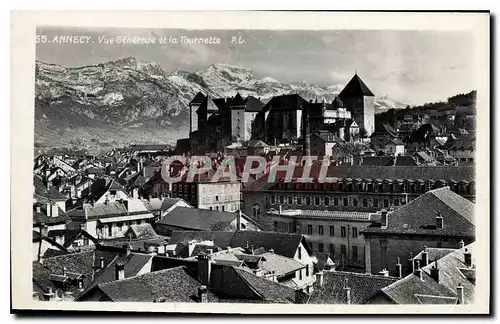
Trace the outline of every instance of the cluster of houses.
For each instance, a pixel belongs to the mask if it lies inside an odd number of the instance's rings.
[[[185,156],[188,163],[196,151],[210,157],[211,169],[191,179],[181,174],[187,166],[175,162],[168,167],[169,174],[181,176],[176,182],[167,182],[162,174],[164,160],[171,156],[181,154],[184,148],[165,145],[135,145],[125,148],[116,148],[100,156],[57,154],[35,156],[34,162],[33,195],[33,299],[49,301],[107,301],[224,303],[367,304],[467,304],[473,302],[475,287],[475,196],[474,143],[468,139],[472,135],[463,128],[450,133],[429,123],[418,125],[405,135],[405,127],[396,128],[386,124],[376,126],[373,117],[373,94],[357,75],[332,102],[307,102],[297,95],[278,96],[264,104],[257,98],[236,96],[230,99],[215,99],[199,94],[191,102],[191,132]],[[242,173],[246,158],[251,155],[261,155],[267,163],[262,171],[243,181]],[[226,155],[235,156],[236,177],[221,177],[215,182],[211,179]],[[301,158],[311,155],[328,157],[327,182],[318,181],[323,168],[322,161],[303,163]],[[305,169],[309,170],[312,182],[301,182]],[[286,169],[292,163],[293,175],[288,177]],[[277,174],[274,181],[268,181],[272,172]]]

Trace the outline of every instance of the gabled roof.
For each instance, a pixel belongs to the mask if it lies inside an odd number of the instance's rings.
[[[290,258],[294,258],[295,254],[300,243],[302,242],[305,248],[311,254],[309,247],[304,238],[301,234],[286,233],[262,231],[247,231],[225,232],[205,231],[207,232],[183,231],[173,231],[170,238],[170,244],[174,244],[178,243],[187,242],[194,240],[202,241],[213,240],[215,245],[224,249],[229,246],[234,247],[241,247],[252,246],[256,252],[260,249],[264,252],[273,249],[275,253]]]
[[[146,223],[144,224],[138,224],[130,225],[128,230],[127,231],[125,236],[127,237],[129,230],[132,234],[134,239],[147,239],[154,238],[158,237],[157,233],[154,230],[150,223]]]
[[[349,272],[335,271],[323,271],[323,286],[317,288],[312,292],[308,304],[345,304],[344,291],[343,289],[346,282],[351,289],[351,304],[363,304],[380,292],[382,288],[390,285],[398,280],[399,278],[368,274]]]
[[[456,237],[474,237],[475,233],[474,216],[474,204],[467,199],[455,193],[448,188],[444,187],[426,192],[410,202],[394,211],[388,213],[388,223],[387,228],[381,228],[379,223],[375,223],[371,225],[362,232],[365,236],[374,233],[395,234],[399,235],[403,234],[426,235],[432,236],[437,235],[443,237],[449,236]],[[436,217],[439,212],[443,219],[443,229],[436,228]]]
[[[113,302],[153,302],[157,301],[168,302],[200,302],[198,299],[198,289],[203,285],[190,275],[186,267],[181,266],[174,268],[156,271],[121,280],[100,284],[93,289],[99,290]],[[218,302],[218,298],[209,290],[207,296],[209,302]],[[85,296],[81,296],[78,300],[85,300]]]
[[[214,102],[210,96],[207,96],[203,101],[200,106],[200,108],[196,111],[205,110],[205,108],[207,112],[218,112],[219,110],[219,108]]]
[[[291,288],[276,282],[260,277],[259,277],[248,271],[240,268],[232,267],[232,268],[247,286],[249,288],[255,292],[260,298],[260,299],[280,303],[294,303],[295,299],[295,290]]]
[[[66,197],[56,189],[53,186],[49,189],[45,186],[41,177],[37,175],[33,175],[34,187],[34,195],[36,199],[44,202],[48,200],[57,201],[64,201],[68,199],[67,197]]]
[[[254,148],[264,148],[269,147],[266,143],[261,140],[252,140],[248,142],[247,147]]]
[[[248,112],[260,112],[264,106],[264,103],[258,99],[252,96],[249,96],[245,99],[246,103],[246,107],[245,111]]]
[[[43,224],[48,225],[52,225],[69,223],[71,220],[69,216],[60,208],[56,204],[51,203],[51,208],[57,208],[57,216],[49,216],[47,209],[47,204],[43,204],[36,202],[38,203],[33,204],[33,224],[39,225]]]
[[[183,207],[176,207],[168,213],[162,216],[162,219],[158,221],[158,224],[178,227],[187,229],[200,230],[225,230],[238,216],[238,212],[231,212]],[[245,215],[242,215],[243,218],[248,219]]]
[[[364,96],[374,96],[373,92],[370,90],[360,78],[356,73],[341,92],[340,92],[338,96],[343,100],[345,100],[345,98],[350,98]]]
[[[475,250],[475,242],[463,248],[454,250],[450,253],[447,249],[427,249],[429,256],[429,264],[422,268],[422,280],[412,274],[383,289],[383,293],[395,302],[401,304],[432,304],[436,303],[457,304],[457,298],[456,288],[460,285],[463,287],[464,295],[464,303],[467,304],[474,302],[475,282],[475,268],[474,259],[472,259],[472,267],[465,265],[464,253],[466,249],[473,255]],[[430,276],[432,270],[436,265],[439,270],[439,283]],[[433,261],[437,258],[437,264]],[[431,253],[435,254],[431,258]]]

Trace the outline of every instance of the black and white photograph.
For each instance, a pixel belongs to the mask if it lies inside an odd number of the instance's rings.
[[[418,13],[418,18],[408,13],[304,13],[318,16],[319,22],[337,21],[330,27],[316,28],[292,23],[294,12],[227,12],[221,15],[244,21],[263,17],[257,29],[234,23],[226,27],[166,23],[170,13],[164,12],[165,19],[137,27],[134,16],[120,16],[125,24],[85,25],[46,20],[32,31],[31,50],[27,92],[20,91],[29,120],[11,133],[30,137],[17,146],[30,170],[25,171],[12,200],[25,196],[22,209],[13,208],[11,218],[24,225],[11,225],[12,244],[24,244],[11,254],[23,264],[23,272],[13,272],[13,295],[19,294],[19,309],[128,311],[145,307],[156,312],[180,310],[168,305],[184,305],[184,312],[249,313],[288,309],[287,313],[374,312],[427,312],[427,305],[440,305],[428,312],[475,313],[489,311],[489,296],[489,15],[485,13]],[[213,21],[218,13],[198,12]]]

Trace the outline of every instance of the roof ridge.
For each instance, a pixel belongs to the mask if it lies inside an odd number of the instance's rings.
[[[344,271],[339,271],[335,270],[337,271],[326,271],[323,273],[334,273],[347,274],[360,277],[371,277],[379,279],[400,279],[399,277],[389,276],[378,275],[369,273],[360,273]]]
[[[132,279],[136,279],[136,278],[145,276],[152,275],[159,273],[164,273],[172,271],[172,270],[187,269],[186,265],[181,265],[176,267],[164,269],[156,271],[153,271],[145,273],[139,275],[135,275],[130,277],[119,280],[114,280],[101,283],[97,285],[99,288],[110,285],[114,283],[129,281]]]

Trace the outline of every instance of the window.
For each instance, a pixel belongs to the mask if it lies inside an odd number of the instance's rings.
[[[366,198],[363,198],[362,203],[363,203],[363,207],[367,207],[368,206],[368,202]]]
[[[341,245],[341,255],[345,256],[346,254],[346,245]]]
[[[378,201],[379,200],[375,198],[374,200],[373,198],[373,207],[378,208],[379,204]]]
[[[321,205],[320,204],[320,197],[314,197],[314,204],[317,206]]]
[[[297,205],[301,205],[302,203],[302,197],[298,196],[296,197]]]
[[[338,206],[339,204],[338,198],[335,197],[333,201],[334,202],[334,206]]]
[[[389,200],[388,199],[384,199],[383,205],[384,203],[384,208],[388,208],[389,206]]]
[[[335,254],[335,245],[333,244],[329,244],[329,249],[330,257],[332,260],[332,262]]]
[[[298,248],[298,258],[300,261],[302,254],[302,250],[300,246]]]
[[[299,280],[302,280],[302,270],[299,270]]]
[[[358,247],[356,246],[352,246],[352,257],[354,260],[358,260]]]
[[[121,232],[123,229],[123,222],[118,222],[117,225],[118,228]]]
[[[352,236],[353,238],[357,238],[358,236],[358,231],[357,227],[353,227],[352,230]]]
[[[309,277],[309,265],[306,265],[306,277]]]
[[[273,205],[277,204],[276,203],[276,197],[275,196],[271,196],[270,199],[270,203]]]
[[[394,200],[394,206],[399,206],[399,200],[400,199],[396,198]]]
[[[474,162],[474,158],[468,158],[469,163],[470,162]]]
[[[358,206],[358,200],[355,198],[353,198],[353,206],[356,207]]]
[[[219,211],[219,206],[216,206],[216,210]],[[254,217],[255,215],[255,209],[254,211]]]
[[[307,233],[308,235],[312,235],[312,225],[307,225]]]
[[[278,231],[278,222],[276,221],[274,221],[274,227],[275,231]]]
[[[223,204],[221,207],[222,212],[223,211],[225,211],[225,207]]]
[[[330,201],[329,197],[324,197],[324,204],[325,206],[329,206],[330,205]]]
[[[279,198],[279,202],[280,204],[284,204],[284,196],[280,196]]]
[[[346,228],[345,226],[341,226],[341,237],[346,237]]]
[[[334,226],[329,226],[329,232],[330,236],[334,236],[335,235],[334,232]]]
[[[112,225],[111,223],[108,227],[108,236],[111,237],[112,235]]]
[[[343,204],[344,206],[348,206],[349,205],[348,201],[349,202],[348,198],[343,198]]]
[[[218,202],[219,201],[219,197],[217,194],[215,197],[215,201]]]
[[[324,234],[323,227],[322,225],[318,225],[318,233],[319,235],[323,235]]]
[[[110,190],[110,194],[111,196],[115,196],[116,194],[116,190]]]
[[[324,244],[322,243],[318,243],[318,252],[324,252]]]
[[[311,205],[311,198],[309,197],[304,198],[306,199],[306,205]]]

